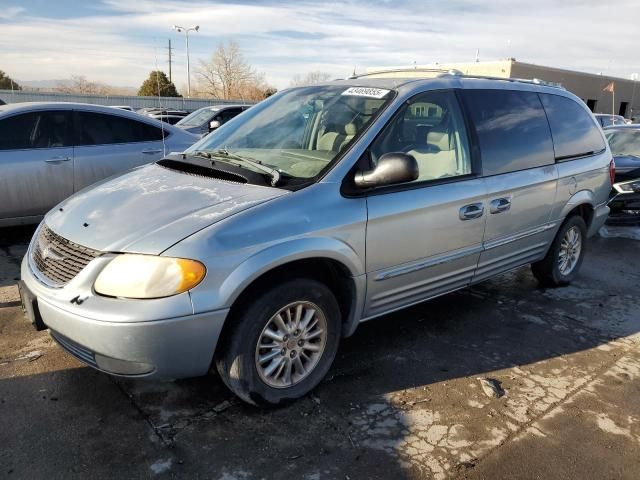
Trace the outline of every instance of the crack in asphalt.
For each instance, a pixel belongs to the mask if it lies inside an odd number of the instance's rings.
[[[150,416],[144,410],[136,401],[134,396],[128,393],[124,388],[115,378],[109,375],[108,378],[125,397],[126,397],[133,407],[141,416],[161,442],[165,447],[170,448],[173,446],[173,441],[165,439],[159,430],[159,428],[153,422]]]
[[[538,422],[558,407],[569,403],[578,395],[593,385],[615,367],[624,357],[618,358],[614,356],[614,360],[602,366],[594,373],[589,376],[588,379],[572,390],[571,390],[561,399],[549,405],[547,409],[534,416],[528,421],[519,425],[518,429],[514,431],[501,441],[499,445],[489,449],[486,453],[479,456],[474,461],[476,466],[499,449],[511,442],[515,440],[530,429]],[[629,349],[622,346],[621,350],[626,352]],[[457,476],[452,478],[460,478],[461,472]],[[504,417],[504,413],[497,412]],[[537,381],[538,385],[545,387]]]

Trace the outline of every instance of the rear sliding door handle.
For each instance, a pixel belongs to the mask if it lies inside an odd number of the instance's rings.
[[[459,212],[459,218],[464,221],[467,220],[478,218],[482,216],[484,212],[484,207],[483,203],[476,203],[468,205],[461,208]]]
[[[510,210],[511,205],[511,198],[499,198],[491,201],[490,204],[490,213],[495,214]]]
[[[143,154],[148,154],[148,155],[161,153],[162,151],[162,149],[147,149],[142,151]]]
[[[44,160],[46,163],[57,164],[71,160],[71,157],[57,156],[55,156],[48,159]]]

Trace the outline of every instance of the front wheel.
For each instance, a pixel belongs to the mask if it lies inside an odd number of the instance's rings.
[[[262,292],[231,319],[230,331],[226,332],[220,352],[216,355],[216,367],[225,384],[237,395],[246,402],[258,405],[277,405],[303,396],[315,387],[327,373],[336,354],[341,333],[341,318],[339,306],[331,290],[316,280],[302,278],[280,284]]]
[[[583,219],[578,216],[571,216],[560,228],[549,251],[544,259],[531,265],[532,271],[537,280],[543,285],[554,287],[568,285],[577,275],[584,257],[587,227]]]

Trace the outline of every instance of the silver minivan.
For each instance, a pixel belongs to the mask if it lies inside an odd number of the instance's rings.
[[[432,79],[353,79],[284,90],[236,117],[180,155],[174,155],[99,184],[69,198],[49,212],[35,234],[22,264],[21,296],[28,316],[37,328],[47,328],[61,347],[88,365],[114,375],[153,378],[175,378],[203,375],[215,367],[226,385],[246,402],[269,406],[300,397],[316,386],[329,370],[341,338],[352,335],[359,323],[470,285],[529,263],[537,280],[548,286],[567,285],[578,273],[585,251],[585,241],[606,221],[613,166],[610,150],[593,116],[579,98],[562,89],[529,82],[445,75]]]

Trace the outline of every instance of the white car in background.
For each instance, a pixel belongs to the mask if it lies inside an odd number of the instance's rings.
[[[193,144],[199,137],[167,124],[124,110],[111,107],[85,104],[51,102],[47,103],[21,103],[0,106],[0,226],[37,223],[48,210],[75,192],[102,179],[138,166],[158,160],[171,152],[181,152]]]

